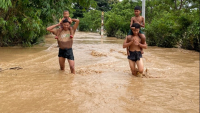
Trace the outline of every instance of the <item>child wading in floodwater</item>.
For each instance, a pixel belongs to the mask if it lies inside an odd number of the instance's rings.
[[[131,27],[134,27],[134,29],[132,29],[133,35],[129,36],[127,36],[123,44],[123,48],[129,48],[129,49],[128,53],[129,52],[128,56],[129,64],[131,69],[132,75],[133,75],[137,76],[142,77],[143,73],[143,69],[144,69],[142,57],[141,48],[147,48],[146,42],[145,44],[142,44],[141,42],[141,38],[139,37],[140,25],[137,23],[133,23]],[[138,68],[138,72],[136,69],[135,64],[136,64]]]
[[[139,27],[145,27],[144,17],[140,16],[141,10],[142,9],[138,6],[137,5],[134,9],[134,14],[135,16],[131,18],[130,27],[130,29],[128,33],[128,37],[130,38],[132,34],[133,36],[132,29],[134,29],[134,27],[131,27],[133,23],[137,23],[141,26]],[[144,44],[145,44],[146,40],[144,33],[141,31],[141,28],[139,32],[139,36],[141,39],[141,43]],[[141,50],[142,55],[144,53],[142,47]],[[129,51],[127,47],[127,54],[129,54]]]

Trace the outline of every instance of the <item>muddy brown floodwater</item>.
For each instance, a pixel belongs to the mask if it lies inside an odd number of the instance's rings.
[[[58,50],[56,41],[53,35],[46,36],[46,43],[29,48],[13,47],[0,47],[0,111],[2,113],[199,113],[199,53],[192,51],[175,48],[170,48],[148,47],[144,52],[143,57],[147,78],[139,78],[131,75],[125,49],[122,48],[123,40],[114,38],[107,38],[101,39],[100,35],[96,33],[91,33],[77,32],[75,36],[73,48],[75,57],[75,63],[76,75],[69,74],[69,67],[66,61],[66,71],[59,71],[58,56],[57,58]]]

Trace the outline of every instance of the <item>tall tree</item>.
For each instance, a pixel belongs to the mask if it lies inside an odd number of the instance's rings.
[[[72,13],[74,10],[72,6],[76,3],[79,3],[79,5],[85,8],[94,7],[96,4],[94,0],[42,0],[44,1],[38,0],[0,0],[0,46],[15,45],[21,44],[25,46],[29,46],[36,43],[40,40],[39,37],[43,36],[46,32],[46,26],[51,23],[55,22],[56,19],[61,17],[62,15],[63,10],[70,10]]]
[[[115,4],[119,2],[119,0],[95,0],[97,4],[97,5],[96,9],[102,11],[106,12],[110,10],[111,10],[112,7],[110,6],[113,4]]]
[[[77,17],[82,18],[83,18],[83,13],[86,12],[86,8],[85,10],[81,5],[80,7],[79,3],[75,3],[73,8],[76,10],[73,12],[73,18],[79,18]]]

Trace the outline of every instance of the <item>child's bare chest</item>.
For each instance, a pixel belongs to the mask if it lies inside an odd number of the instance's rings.
[[[141,23],[142,21],[142,17],[141,16],[139,17],[134,17],[133,19],[133,23],[139,23],[137,22]]]

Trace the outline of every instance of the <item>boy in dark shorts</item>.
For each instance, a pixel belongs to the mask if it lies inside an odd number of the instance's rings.
[[[134,27],[134,29],[132,29],[133,35],[127,36],[123,44],[123,48],[128,48],[129,52],[128,50],[129,53],[127,58],[129,59],[129,64],[131,69],[132,75],[133,75],[137,76],[142,77],[144,67],[143,64],[141,49],[142,48],[147,48],[147,45],[146,44],[142,44],[141,42],[141,38],[139,36],[140,25],[137,23],[133,23],[131,27]],[[138,68],[138,71],[136,70],[135,65],[136,64]]]
[[[47,30],[51,32],[57,36],[58,36],[57,43],[58,41],[59,49],[59,55],[58,53],[60,68],[62,70],[66,69],[65,68],[65,59],[67,58],[71,72],[75,74],[74,61],[74,57],[72,48],[73,42],[73,38],[70,38],[70,32],[69,28],[71,27],[69,22],[68,19],[65,19],[61,22],[63,23],[60,23],[47,27]],[[79,20],[77,19],[72,19],[73,22],[75,22],[74,26],[72,26],[73,35],[74,35],[79,24]],[[62,25],[64,27],[62,28],[58,29],[54,29],[59,26]]]
[[[138,23],[141,27],[145,27],[145,24],[144,19],[141,15],[140,17],[141,9],[139,6],[137,6],[134,8],[134,12],[135,16],[131,18],[130,27],[130,29],[128,33],[128,37],[132,37],[130,36],[133,35],[132,29],[134,29],[134,27],[131,27],[133,23]],[[141,43],[144,44],[145,44],[146,40],[144,33],[141,31],[141,28],[139,32],[139,36],[141,39]],[[141,49],[142,55],[144,53],[142,47]],[[127,54],[129,54],[128,49],[127,50]]]

